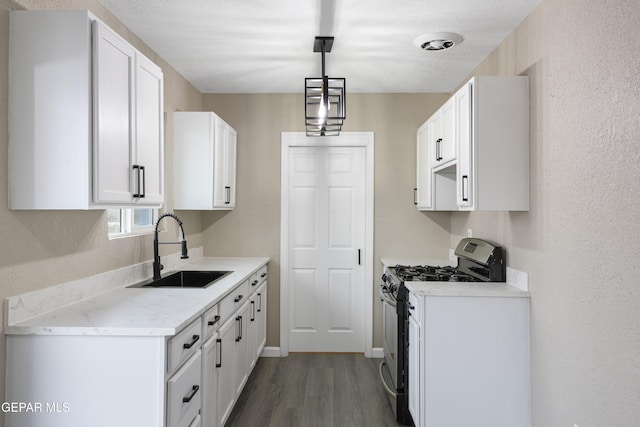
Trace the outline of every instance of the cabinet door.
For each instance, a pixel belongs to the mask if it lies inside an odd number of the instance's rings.
[[[167,382],[167,427],[187,427],[191,425],[198,416],[200,412],[202,403],[201,398],[201,382],[202,376],[201,369],[202,365],[201,356],[201,352],[199,349]]]
[[[236,166],[237,144],[237,134],[235,130],[228,125],[227,129],[225,153],[225,188],[227,193],[225,201],[226,206],[230,208],[235,208],[236,190]]]
[[[239,396],[248,378],[250,360],[249,359],[249,343],[248,324],[250,321],[249,309],[250,305],[247,301],[238,311],[235,316],[236,322],[236,329],[237,333],[235,341],[236,363],[236,375],[235,379],[236,395],[236,400]]]
[[[228,203],[227,202],[230,196],[229,189],[227,189],[226,176],[227,135],[227,124],[218,117],[216,115],[214,123],[214,172],[213,176],[214,192],[214,207],[227,207]]]
[[[253,369],[264,348],[266,341],[266,280],[250,298],[249,313],[250,319],[248,324],[249,328],[249,373]]]
[[[94,88],[94,123],[93,154],[94,202],[108,204],[127,204],[133,202],[134,180],[135,172],[131,167],[134,147],[132,129],[134,115],[133,106],[135,50],[119,36],[98,21],[94,21],[93,58]]]
[[[432,174],[431,149],[430,138],[431,122],[427,121],[418,129],[417,136],[417,184],[415,198],[415,202],[418,210],[427,210],[432,209]]]
[[[472,83],[468,83],[463,87],[454,95],[456,119],[456,133],[458,149],[457,182],[457,205],[461,207],[473,207],[473,175],[472,171],[473,163],[473,154],[471,112],[472,105],[471,101],[472,91]]]
[[[421,355],[420,326],[418,322],[419,311],[415,310],[410,310],[409,323],[409,352],[408,356],[409,360],[408,373],[408,389],[409,409],[415,425],[419,427],[422,426],[421,421],[420,407],[421,395],[420,385],[421,362],[420,363]]]
[[[202,347],[202,408],[201,412],[202,418],[201,422],[204,427],[218,427],[217,411],[217,385],[218,381],[216,365],[219,363],[220,359],[218,340],[218,336],[214,334]]]
[[[431,152],[432,166],[435,167],[445,164],[456,159],[455,135],[455,105],[452,99],[446,102],[430,119],[431,125],[430,131],[431,143]]]
[[[267,298],[267,281],[265,280],[256,293],[257,297],[256,308],[256,327],[257,333],[256,338],[255,357],[256,361],[260,356],[266,344],[266,330]]]
[[[440,147],[440,163],[446,163],[452,160],[456,159],[456,150],[455,127],[455,104],[452,98],[442,107],[443,112],[442,115],[442,141]]]
[[[135,144],[135,157],[136,173],[135,180],[140,189],[136,188],[134,194],[140,195],[136,200],[136,204],[143,205],[160,205],[164,202],[163,162],[163,75],[161,69],[144,56],[136,54],[136,92],[135,103],[136,107]]]
[[[236,399],[235,377],[236,365],[235,345],[236,331],[237,333],[235,316],[227,320],[218,331],[218,337],[219,341],[217,343],[220,347],[219,352],[220,358],[217,362],[216,367],[218,371],[217,398],[217,412],[219,420],[218,425],[223,426],[231,413]]]

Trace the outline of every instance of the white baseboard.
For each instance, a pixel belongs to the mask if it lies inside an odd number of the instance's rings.
[[[260,357],[281,357],[280,347],[264,347]],[[384,357],[383,348],[372,348],[371,358],[376,358],[380,359]]]
[[[280,352],[280,347],[267,347],[265,346],[261,354],[261,357],[281,357]]]
[[[384,356],[384,352],[383,348],[373,348],[372,351],[372,358],[383,358]]]

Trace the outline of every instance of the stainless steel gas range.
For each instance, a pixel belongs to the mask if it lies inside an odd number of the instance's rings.
[[[380,376],[389,396],[397,421],[407,425],[414,425],[408,407],[408,398],[412,386],[408,382],[408,291],[404,285],[406,281],[471,282],[503,282],[507,279],[503,248],[489,241],[472,238],[465,238],[460,241],[455,250],[458,261],[457,266],[437,266],[423,265],[413,266],[399,265],[388,267],[382,277],[382,283],[380,287],[380,298],[383,303],[384,349],[384,359],[380,365]]]

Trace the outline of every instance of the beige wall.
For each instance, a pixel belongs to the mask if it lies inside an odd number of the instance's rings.
[[[106,215],[105,211],[8,211],[7,181],[8,105],[7,95],[9,9],[68,8],[84,8],[90,10],[126,38],[140,50],[161,66],[164,72],[164,100],[166,113],[179,109],[201,109],[203,96],[138,39],[131,34],[95,1],[22,1],[18,4],[3,0],[0,3],[0,244],[0,300],[10,296],[138,263],[152,258],[152,236],[108,240]],[[202,246],[200,214],[181,214],[190,247]],[[172,152],[172,121],[169,113],[166,123],[166,157],[170,160]],[[0,384],[4,384],[4,372],[5,342],[3,334],[0,343]],[[167,162],[166,172],[167,190],[171,194],[171,162]],[[4,397],[4,385],[0,389],[0,395]],[[170,210],[171,196],[167,203]],[[170,248],[166,248],[168,252],[175,252]]]
[[[304,131],[304,107],[302,94],[256,94],[252,95],[205,95],[204,106],[206,110],[214,111],[238,131],[238,157],[237,208],[230,213],[202,212],[205,255],[270,256],[273,260],[269,267],[268,316],[267,346],[279,346],[280,182],[281,131]],[[345,131],[373,131],[375,135],[375,167],[374,257],[375,263],[374,282],[366,285],[375,287],[375,295],[381,274],[379,258],[383,256],[414,256],[448,257],[450,219],[447,213],[420,214],[413,205],[413,190],[415,182],[416,129],[447,99],[446,94],[348,94]],[[378,298],[374,295],[374,346],[381,347],[381,314]]]
[[[508,264],[530,273],[533,426],[628,427],[640,425],[640,204],[638,196],[640,189],[640,8],[638,1],[547,0],[479,66],[474,75],[528,75],[530,79],[531,109],[531,210],[525,213],[456,213],[452,215],[452,245],[465,235],[469,226],[477,236],[498,240],[508,248]]]

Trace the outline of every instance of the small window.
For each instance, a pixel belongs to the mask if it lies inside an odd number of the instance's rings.
[[[108,233],[110,238],[122,237],[132,235],[148,234],[153,232],[155,222],[157,218],[157,209],[147,208],[126,208],[122,209],[108,209],[107,215],[108,221]]]

